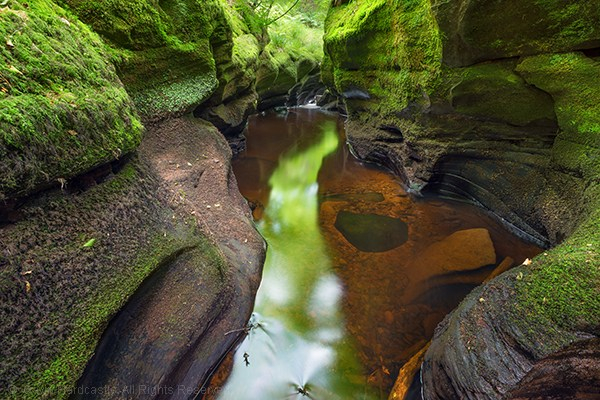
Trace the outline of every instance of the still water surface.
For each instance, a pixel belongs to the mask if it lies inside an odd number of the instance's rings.
[[[220,394],[219,399],[386,399],[401,366],[431,338],[435,325],[502,261],[519,263],[541,250],[512,236],[481,210],[464,204],[432,199],[416,199],[408,195],[397,178],[382,168],[361,163],[352,157],[344,143],[343,121],[336,115],[313,109],[292,109],[286,115],[270,113],[253,117],[249,123],[247,149],[233,164],[241,192],[253,206],[259,229],[269,244],[264,273],[248,335],[234,355],[230,375]]]

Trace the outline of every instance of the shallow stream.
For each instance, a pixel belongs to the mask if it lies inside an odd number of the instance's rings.
[[[513,236],[483,211],[470,205],[437,199],[417,199],[407,194],[398,178],[380,167],[363,163],[353,158],[345,144],[343,122],[338,116],[315,109],[291,109],[287,114],[268,113],[250,118],[247,149],[234,163],[234,170],[242,193],[253,206],[259,229],[269,244],[267,259],[247,337],[230,360],[229,377],[220,391],[220,399],[386,399],[400,367],[432,337],[435,326],[477,285],[501,262],[518,264],[538,253],[540,249]]]

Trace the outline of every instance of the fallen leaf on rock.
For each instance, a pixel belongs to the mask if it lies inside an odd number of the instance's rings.
[[[531,259],[527,258],[523,261],[523,263],[521,264],[526,265],[530,265],[532,263]]]
[[[522,272],[518,272],[516,276],[517,281],[518,280],[522,280],[523,278],[523,274]]]
[[[21,75],[23,75],[23,73],[15,67],[11,65],[8,69],[11,71]]]

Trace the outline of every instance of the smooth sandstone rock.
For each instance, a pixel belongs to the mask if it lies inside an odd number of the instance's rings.
[[[495,264],[496,260],[496,254],[491,238],[487,229],[480,228],[457,231],[444,239],[429,246],[418,258],[417,264],[431,275],[442,274],[451,272],[468,271],[473,270],[488,265]]]

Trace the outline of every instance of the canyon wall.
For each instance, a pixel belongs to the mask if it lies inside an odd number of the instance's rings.
[[[254,228],[250,209],[239,193],[230,163],[233,151],[244,145],[240,134],[259,101],[278,96],[273,105],[284,104],[291,89],[317,71],[318,59],[299,55],[287,58],[266,49],[270,37],[249,7],[221,0],[127,1],[34,0],[27,2],[7,1],[0,8],[0,129],[0,317],[0,397],[12,399],[109,398],[140,397],[143,393],[123,393],[122,387],[147,388],[149,398],[188,398],[198,392],[223,355],[240,339],[252,309],[264,259],[265,243]]]
[[[354,0],[331,8],[326,24],[323,79],[344,104],[348,114],[347,131],[349,143],[359,157],[388,166],[397,173],[414,193],[432,193],[477,204],[497,215],[514,232],[550,249],[525,266],[510,271],[471,294],[438,328],[423,365],[422,376],[426,398],[501,398],[514,389],[536,364],[576,342],[595,338],[600,332],[600,263],[597,256],[600,196],[600,29],[600,6],[594,2],[560,1],[504,1]]]

